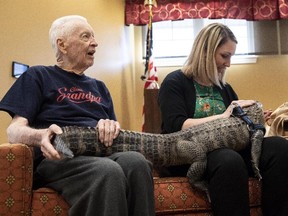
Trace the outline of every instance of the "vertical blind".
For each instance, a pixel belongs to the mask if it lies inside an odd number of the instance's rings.
[[[244,19],[252,21],[261,20],[271,20],[288,19],[288,0],[157,0],[157,7],[153,7],[153,16],[152,21],[157,22],[167,20],[177,20],[199,18],[219,19],[223,18],[236,19]],[[149,7],[144,5],[144,0],[125,0],[125,24],[128,25],[132,24],[135,25],[144,25],[148,23],[149,19]]]

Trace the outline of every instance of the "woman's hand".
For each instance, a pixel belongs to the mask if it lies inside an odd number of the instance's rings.
[[[100,142],[104,144],[107,147],[112,145],[113,143],[113,139],[114,139],[119,135],[120,129],[120,123],[116,121],[107,119],[100,119],[96,127],[98,128],[99,138]]]
[[[269,110],[265,110],[264,113],[264,117],[266,123],[271,117],[271,115],[273,111],[270,109]]]
[[[234,100],[236,101],[232,101],[231,103],[227,108],[224,113],[203,118],[193,119],[195,118],[188,118],[183,124],[181,130],[186,129],[192,126],[197,125],[214,120],[222,118],[229,118],[233,112],[234,107],[237,105],[242,107],[247,107],[252,105],[256,103],[256,101],[254,100]]]
[[[219,115],[223,118],[229,118],[233,112],[233,110],[235,106],[235,105],[231,103],[227,108],[224,113],[223,113]]]
[[[251,106],[255,104],[257,102],[254,100],[235,100],[234,102],[233,100],[231,104],[235,104],[235,103],[241,107],[242,108]]]
[[[254,100],[234,100],[236,101],[232,101],[230,105],[228,106],[226,110],[222,115],[223,118],[227,118],[230,117],[233,112],[234,107],[238,105],[239,106],[242,108],[251,106],[252,105],[256,103],[256,101]]]

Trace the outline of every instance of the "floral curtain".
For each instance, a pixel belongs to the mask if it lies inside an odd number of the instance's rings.
[[[157,0],[157,7],[153,7],[153,17],[152,21],[155,22],[167,20],[176,20],[198,18],[204,18],[217,19],[224,18],[254,20],[267,20],[288,19],[288,0]],[[144,0],[125,0],[125,24],[128,25],[132,24],[137,25],[144,25],[148,23],[149,19],[149,6],[144,6]]]

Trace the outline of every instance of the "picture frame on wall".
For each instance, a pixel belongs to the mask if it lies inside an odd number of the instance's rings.
[[[25,72],[26,72],[29,67],[29,65],[14,61],[12,63],[12,76],[16,78],[18,78]]]

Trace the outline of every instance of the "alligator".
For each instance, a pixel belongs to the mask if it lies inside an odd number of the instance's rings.
[[[187,176],[191,185],[207,191],[207,185],[203,180],[203,175],[206,169],[207,153],[219,148],[230,148],[236,151],[241,151],[249,145],[251,145],[252,162],[255,176],[261,179],[261,175],[258,168],[262,142],[265,132],[263,111],[261,103],[258,102],[253,105],[242,109],[240,106],[236,105],[230,118],[223,118],[196,125],[184,130],[168,134],[156,134],[126,130],[121,129],[119,134],[114,140],[112,146],[107,147],[99,141],[97,128],[89,127],[67,126],[62,128],[63,133],[55,135],[53,143],[55,149],[65,157],[72,158],[79,155],[85,155],[103,157],[108,156],[116,152],[135,151],[142,153],[156,167],[188,164],[192,164],[188,170]]]

